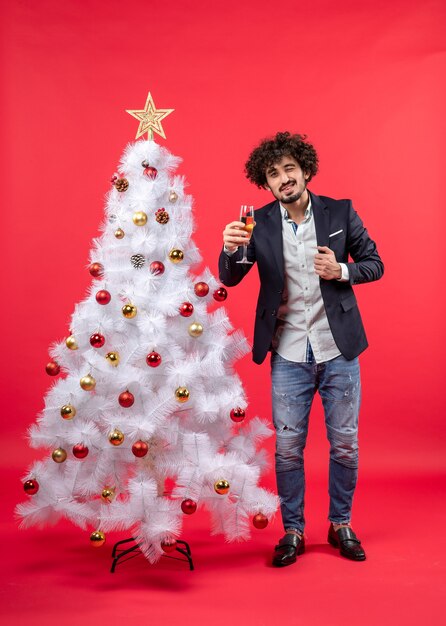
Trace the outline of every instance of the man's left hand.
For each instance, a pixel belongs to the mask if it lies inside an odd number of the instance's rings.
[[[314,267],[316,273],[323,279],[327,280],[340,279],[342,275],[342,270],[340,265],[336,260],[334,252],[326,246],[318,246],[319,253],[315,255]]]

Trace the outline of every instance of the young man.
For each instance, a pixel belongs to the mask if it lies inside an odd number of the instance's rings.
[[[274,566],[286,566],[295,562],[298,555],[304,552],[304,502],[305,482],[303,457],[313,396],[317,390],[322,398],[328,439],[330,443],[329,479],[330,504],[328,540],[344,557],[357,561],[366,560],[365,552],[351,527],[351,511],[358,466],[358,415],[360,403],[360,377],[358,355],[368,346],[352,285],[379,280],[384,268],[376,248],[349,200],[336,200],[311,193],[306,186],[318,171],[318,159],[315,149],[301,135],[284,132],[264,141],[251,153],[245,167],[247,179],[272,193],[274,201],[255,211],[255,227],[248,246],[248,260],[258,265],[260,289],[256,311],[253,351],[253,361],[260,364],[271,349],[272,395],[273,422],[276,432],[276,475],[285,535],[275,548],[273,562]],[[253,265],[236,263],[241,257],[241,246],[247,238],[243,222],[233,221],[223,231],[224,246],[219,259],[220,280],[229,287],[238,284]]]

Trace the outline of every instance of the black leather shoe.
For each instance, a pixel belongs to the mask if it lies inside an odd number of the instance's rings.
[[[355,534],[350,527],[342,527],[335,531],[333,525],[331,523],[328,534],[328,542],[333,546],[339,549],[341,555],[349,559],[357,561],[364,561],[366,558],[365,552]]]
[[[305,551],[305,544],[304,539],[293,533],[287,533],[279,542],[275,549],[272,564],[277,567],[282,567],[293,564],[296,560],[297,556],[301,554]]]

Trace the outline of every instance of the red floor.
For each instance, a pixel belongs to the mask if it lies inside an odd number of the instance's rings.
[[[90,548],[87,534],[63,521],[53,528],[19,531],[11,513],[16,501],[22,499],[18,472],[4,469],[3,476],[11,486],[6,495],[6,521],[2,523],[2,583],[0,587],[1,624],[36,626],[52,624],[74,625],[138,623],[227,626],[260,626],[270,624],[343,626],[445,624],[444,591],[445,579],[445,519],[444,476],[374,478],[363,475],[356,496],[354,526],[367,550],[368,558],[364,564],[345,561],[326,542],[326,488],[323,478],[309,481],[307,501],[307,550],[293,566],[278,571],[270,566],[271,547],[282,533],[279,518],[264,531],[254,531],[253,540],[242,544],[225,544],[221,537],[210,537],[207,515],[202,512],[186,519],[183,537],[191,544],[196,570],[190,573],[187,564],[166,559],[151,567],[142,556],[119,566],[115,574],[109,574],[111,545],[123,535],[112,535],[102,549]]]

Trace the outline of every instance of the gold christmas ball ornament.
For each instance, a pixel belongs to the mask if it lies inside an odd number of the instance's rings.
[[[125,233],[122,228],[118,228],[115,232],[114,234],[115,238],[120,239],[124,238],[125,234]]]
[[[229,491],[230,487],[230,485],[228,481],[224,479],[219,479],[219,480],[215,482],[214,487],[215,492],[221,495],[225,495]]]
[[[187,402],[189,400],[190,394],[189,390],[185,387],[178,387],[175,391],[175,396],[178,402],[183,403]]]
[[[66,460],[67,456],[67,452],[62,448],[56,448],[52,453],[52,459],[57,463],[62,463]]]
[[[81,388],[86,391],[90,391],[94,389],[96,385],[96,381],[92,375],[90,374],[89,374],[81,378],[80,383]]]
[[[112,366],[117,367],[119,363],[120,359],[119,354],[116,352],[110,352],[105,355],[105,358]]]
[[[178,198],[178,194],[173,190],[172,190],[169,195],[169,202],[174,203],[176,202]]]
[[[188,329],[188,332],[190,336],[196,338],[200,336],[203,332],[203,325],[198,322],[195,322],[191,323]]]
[[[71,350],[77,350],[78,348],[78,346],[75,337],[72,335],[68,337],[65,342],[68,349],[69,348]]]
[[[123,443],[124,439],[125,438],[123,433],[118,429],[114,429],[108,436],[109,441],[112,445],[117,446],[121,445]]]
[[[99,530],[93,531],[90,536],[90,542],[92,546],[96,547],[100,547],[105,544],[106,539],[105,535],[102,531]]]
[[[127,304],[122,307],[122,313],[125,318],[130,319],[134,318],[137,314],[137,307],[131,304]]]
[[[103,502],[108,504],[112,502],[115,496],[115,490],[111,487],[105,486],[101,493],[101,499]]]
[[[65,405],[63,405],[60,410],[61,417],[64,419],[69,420],[75,417],[76,413],[76,411],[75,407],[69,404]]]
[[[140,226],[144,226],[147,222],[148,217],[146,213],[142,211],[137,211],[139,212],[135,212],[132,218],[135,225]]]
[[[183,260],[184,256],[184,252],[178,249],[172,249],[169,253],[169,258],[171,262],[175,264],[179,263]]]

